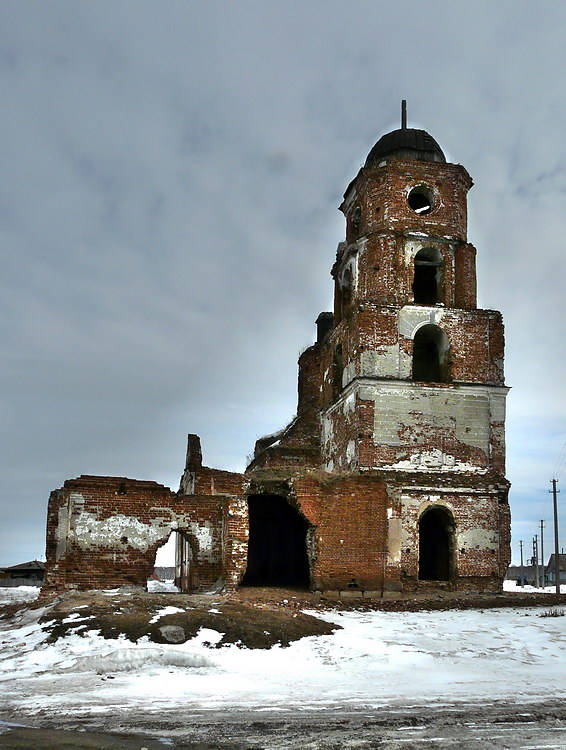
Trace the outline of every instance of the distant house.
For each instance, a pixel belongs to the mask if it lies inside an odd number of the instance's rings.
[[[524,578],[524,583],[530,585],[535,585],[535,565],[524,565],[522,568],[522,574]],[[521,565],[509,565],[505,578],[507,580],[514,580],[519,584],[521,576]]]
[[[545,569],[545,579],[548,584],[556,584],[556,574],[555,555],[551,554],[548,564]],[[558,561],[559,583],[563,583],[566,584],[566,554],[558,554]]]
[[[0,587],[33,586],[42,586],[44,578],[45,563],[35,560],[5,568],[0,568]]]

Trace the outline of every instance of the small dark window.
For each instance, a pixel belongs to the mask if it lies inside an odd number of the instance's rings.
[[[355,232],[356,231],[358,230],[361,224],[361,209],[358,205],[358,207],[356,207],[353,213],[352,220],[352,226]]]
[[[342,276],[341,287],[341,318],[344,318],[351,310],[353,298],[353,279],[351,269],[347,268]]]
[[[433,305],[440,301],[441,297],[442,265],[442,257],[439,251],[435,248],[422,248],[415,257],[414,266],[414,276],[413,287],[414,300],[416,304]]]
[[[336,398],[340,393],[342,389],[343,361],[342,347],[339,343],[335,349],[332,366],[332,381],[333,397]]]
[[[415,213],[422,214],[428,214],[433,210],[434,204],[432,191],[428,188],[422,185],[413,188],[409,193],[407,201],[410,207]]]

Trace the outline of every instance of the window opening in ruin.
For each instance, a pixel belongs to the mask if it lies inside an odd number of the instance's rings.
[[[354,231],[357,232],[361,224],[361,209],[358,205],[355,209],[352,216],[352,226]]]
[[[248,497],[249,525],[248,557],[246,573],[241,584],[247,586],[288,586],[309,588],[309,567],[306,540],[309,524],[287,501],[284,497],[267,494],[261,494]]]
[[[427,324],[418,329],[413,341],[413,357],[412,380],[422,382],[447,382],[449,377],[448,366],[448,352],[449,344],[445,333],[440,327],[433,324]]]
[[[343,363],[342,347],[339,343],[335,348],[332,365],[332,386],[333,398],[336,398],[340,393],[342,389]]]
[[[343,275],[341,285],[341,317],[344,318],[351,310],[353,298],[353,280],[351,268],[347,268]]]
[[[454,573],[454,521],[451,513],[445,508],[438,506],[426,509],[419,520],[419,580],[444,581],[452,580]]]
[[[423,248],[415,255],[414,266],[414,279],[412,288],[414,296],[414,302],[418,304],[433,305],[440,301],[441,295],[441,280],[442,257],[439,251],[435,248]]]
[[[420,185],[413,188],[409,193],[407,198],[408,204],[413,211],[418,214],[428,214],[433,210],[434,206],[432,191],[424,186]]]

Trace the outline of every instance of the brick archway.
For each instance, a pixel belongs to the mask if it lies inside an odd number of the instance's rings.
[[[248,497],[249,519],[249,536],[247,569],[241,584],[245,586],[279,586],[308,587],[310,577],[306,541],[309,524],[297,510],[282,496],[265,494],[261,494]]]

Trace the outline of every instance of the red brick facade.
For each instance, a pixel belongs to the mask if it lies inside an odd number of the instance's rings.
[[[175,530],[189,551],[184,587],[191,590],[238,586],[253,567],[255,581],[307,585],[316,590],[337,590],[360,596],[438,587],[476,590],[499,589],[509,561],[509,526],[504,435],[505,405],[503,324],[499,312],[476,309],[475,248],[467,242],[467,193],[473,183],[463,166],[446,163],[438,145],[425,132],[402,129],[381,138],[347,191],[341,208],[346,218],[346,242],[340,243],[332,272],[335,288],[335,311],[320,315],[318,341],[299,358],[298,413],[293,422],[279,433],[258,441],[252,462],[243,475],[202,467],[199,438],[190,435],[186,468],[177,494],[155,483],[115,478],[83,477],[69,481],[50,497],[47,534],[47,587],[89,588],[144,584],[153,567],[156,551]]]

